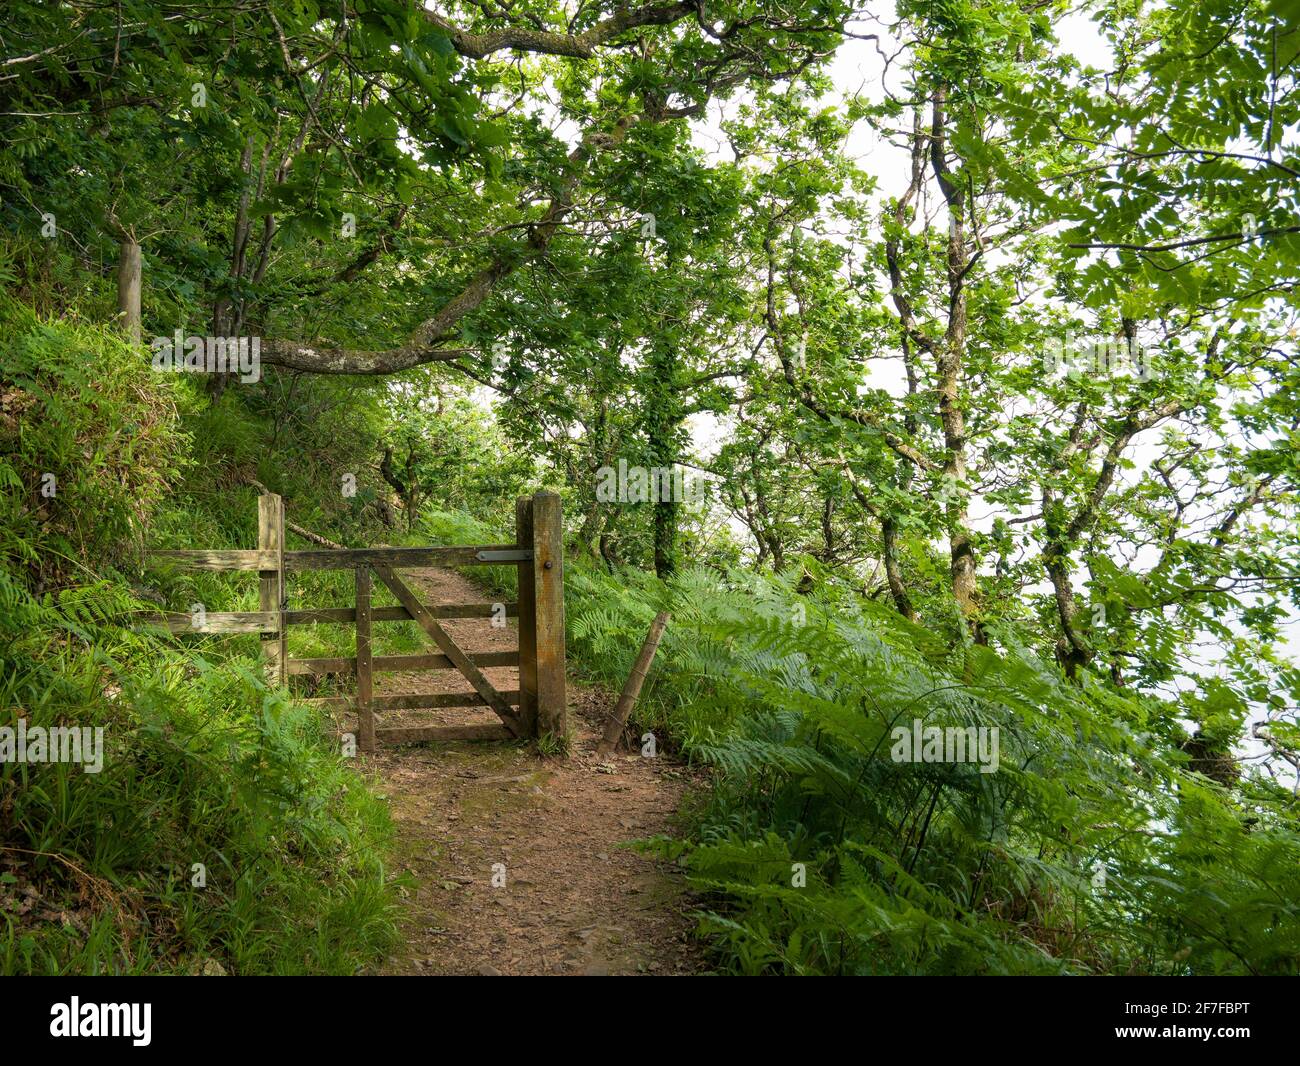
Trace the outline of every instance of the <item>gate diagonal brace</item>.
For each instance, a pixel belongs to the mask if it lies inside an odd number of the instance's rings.
[[[514,709],[505,698],[485,677],[434,618],[411,589],[386,566],[372,563],[370,567],[390,590],[415,621],[421,625],[439,648],[470,683],[484,701],[503,721],[512,734],[518,737],[523,735],[523,727]]]

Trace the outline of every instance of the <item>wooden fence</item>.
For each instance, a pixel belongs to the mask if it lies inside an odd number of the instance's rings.
[[[250,550],[156,550],[152,559],[195,570],[257,571],[259,583],[258,612],[166,613],[162,618],[173,632],[260,634],[269,682],[283,687],[293,675],[356,677],[356,695],[303,701],[334,710],[356,710],[358,748],[372,752],[378,743],[463,739],[504,739],[566,733],[566,708],[562,520],[560,496],[543,491],[516,501],[516,543],[507,545],[286,550],[283,498],[265,493],[258,500],[258,547]],[[518,600],[513,603],[426,604],[395,572],[401,568],[503,565],[518,567]],[[356,574],[354,607],[289,610],[287,576],[297,571],[351,569]],[[450,618],[490,617],[501,612],[517,619],[519,646],[515,652],[466,653],[438,622]],[[341,623],[355,626],[354,657],[292,659],[287,652],[288,627],[313,623]],[[468,693],[428,693],[376,696],[372,687],[377,672],[458,669],[474,690]],[[487,705],[501,718],[501,725],[383,727],[382,714],[391,710]],[[425,655],[373,656],[372,627],[377,623],[412,620],[419,624],[438,651]],[[519,689],[500,691],[484,677],[481,667],[518,665]],[[393,593],[399,606],[377,608],[371,603],[374,576]]]

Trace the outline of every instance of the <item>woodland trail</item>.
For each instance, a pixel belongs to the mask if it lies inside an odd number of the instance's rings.
[[[676,868],[627,848],[628,841],[667,832],[687,786],[687,771],[668,760],[621,753],[600,760],[593,751],[612,696],[569,680],[569,719],[574,745],[568,759],[540,759],[521,745],[477,742],[438,743],[382,748],[367,760],[389,802],[398,836],[396,860],[413,881],[405,896],[404,945],[378,972],[397,975],[573,975],[692,974],[704,970],[702,952],[689,936],[692,925],[684,880]],[[480,602],[484,595],[466,578],[452,571],[429,569],[406,572],[426,602]],[[375,694],[471,691],[467,681],[455,670],[378,675]],[[514,628],[493,628],[487,618],[451,620],[443,625],[466,652],[510,650],[518,645]],[[408,711],[387,724],[475,724],[499,721],[486,707]],[[518,688],[517,669],[503,666],[483,670],[499,689]],[[493,887],[493,866],[505,866],[505,886]]]

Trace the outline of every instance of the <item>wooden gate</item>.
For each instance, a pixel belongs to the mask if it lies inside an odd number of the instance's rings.
[[[503,739],[565,734],[566,710],[561,501],[556,493],[542,492],[516,501],[516,543],[504,545],[350,549],[285,550],[285,508],[278,494],[259,497],[259,542],[256,550],[157,550],[151,558],[196,570],[257,571],[259,578],[259,612],[166,613],[162,618],[173,632],[260,633],[269,682],[282,687],[295,675],[355,675],[356,695],[301,701],[335,710],[356,710],[358,748],[372,752],[377,744],[459,739]],[[414,567],[454,567],[512,564],[518,567],[518,600],[514,603],[426,604],[395,571]],[[352,608],[288,609],[287,576],[296,571],[351,569],[355,575],[355,604]],[[513,652],[467,653],[456,644],[439,619],[487,617],[502,613],[518,619],[519,648]],[[355,625],[355,657],[294,660],[287,655],[286,636],[289,625],[339,623]],[[379,671],[458,669],[474,689],[469,693],[373,695],[373,676]],[[501,725],[383,727],[383,712],[453,706],[487,706],[499,716]],[[370,647],[373,624],[409,620],[416,621],[438,650],[434,655],[374,656]],[[519,689],[502,692],[487,680],[480,668],[518,664]],[[398,607],[373,607],[371,592],[375,578],[397,598]]]

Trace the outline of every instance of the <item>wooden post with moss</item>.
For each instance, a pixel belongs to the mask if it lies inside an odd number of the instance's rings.
[[[519,655],[519,715],[523,736],[537,737],[537,680],[536,659],[537,655],[535,601],[535,570],[533,562],[530,558],[517,564],[517,608]],[[533,543],[532,497],[520,497],[516,504],[516,546],[531,550]]]
[[[358,721],[358,750],[369,753],[375,750],[375,732],[373,706],[373,663],[371,633],[371,568],[363,563],[355,568],[355,627],[357,687],[356,706]]]
[[[558,494],[543,491],[535,494],[531,500],[534,621],[537,734],[561,738],[567,734],[567,709],[564,600],[563,595],[563,534],[561,499]],[[521,589],[520,612],[522,619],[524,597]]]
[[[663,633],[672,616],[667,612],[659,612],[654,619],[641,649],[623,688],[613,713],[607,722],[597,749],[597,754],[604,757],[615,750],[626,726],[627,721],[637,701],[651,665],[654,659]]]
[[[284,571],[284,554],[285,534],[283,498],[278,495],[270,493],[258,496],[258,550],[273,553],[276,563],[275,569],[259,570],[259,611],[275,614],[277,624],[274,632],[263,632],[261,636],[267,683],[279,688],[286,683],[286,628],[284,614],[286,606]]]

